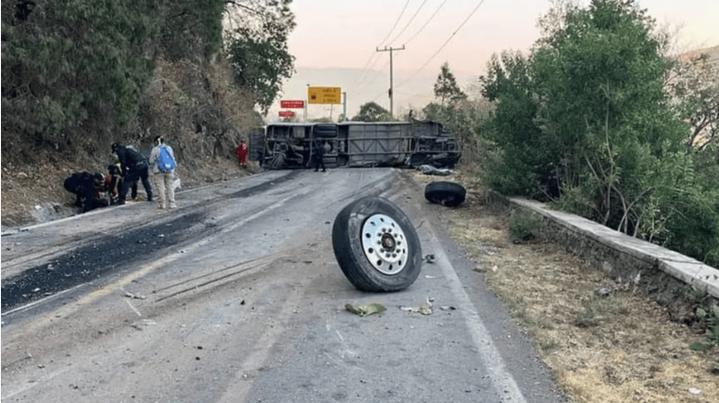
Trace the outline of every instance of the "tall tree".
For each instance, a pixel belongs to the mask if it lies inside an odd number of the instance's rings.
[[[711,63],[709,53],[699,53],[699,54],[686,57],[685,60],[678,60],[675,64],[671,75],[672,79],[666,83],[678,112],[679,116],[690,123],[692,127],[687,143],[687,148],[701,150],[705,149],[719,138],[719,65]]]
[[[290,78],[294,71],[294,57],[289,52],[287,43],[289,34],[295,27],[294,16],[289,7],[291,0],[254,0],[250,1],[228,1],[228,23],[230,27],[226,35],[226,51],[233,68],[236,83],[254,93],[257,99],[256,104],[265,114],[279,93],[284,80]]]
[[[677,118],[668,101],[663,85],[667,64],[662,55],[662,42],[653,34],[654,22],[633,0],[592,0],[586,8],[567,7],[559,11],[562,20],[546,30],[549,35],[536,43],[533,53],[525,64],[520,58],[494,58],[484,79],[483,93],[496,102],[496,112],[490,126],[491,137],[500,149],[501,163],[491,169],[496,173],[492,178],[501,190],[525,194],[543,189],[551,195],[552,185],[559,186],[558,206],[594,219],[620,231],[667,245],[702,260],[719,261],[719,203],[714,201],[719,193],[698,171],[694,160],[684,146],[688,126]]]
[[[144,89],[151,78],[154,41],[160,30],[157,22],[160,14],[156,3],[150,0],[142,2],[126,0],[106,2],[63,0],[47,1],[39,0],[34,2],[17,2],[3,1],[2,26],[2,67],[3,141],[7,132],[27,136],[37,145],[50,144],[56,149],[66,148],[74,140],[70,130],[81,125],[95,126],[102,131],[126,124],[135,114]]]
[[[362,105],[359,112],[356,116],[352,118],[352,121],[377,122],[386,121],[391,121],[393,120],[388,110],[387,110],[378,104],[374,102],[369,102]]]
[[[567,189],[595,184],[597,203],[593,204],[594,212],[602,222],[627,227],[629,216],[640,213],[633,208],[647,193],[650,167],[662,153],[678,151],[681,129],[666,104],[662,85],[665,63],[659,52],[659,44],[651,35],[654,21],[631,0],[593,0],[586,9],[573,9],[566,13],[564,26],[533,57],[533,78],[537,83],[537,97],[542,100],[536,122],[543,126],[544,143],[553,145],[554,165],[561,168],[561,182]]]
[[[459,87],[457,83],[454,75],[450,69],[448,63],[446,62],[441,66],[441,70],[434,85],[434,91],[435,97],[439,99],[441,106],[454,106],[459,102],[466,99],[467,97]]]
[[[189,0],[178,2],[167,0],[123,0],[105,1],[83,0],[2,0],[2,60],[3,150],[17,143],[12,136],[39,147],[51,146],[55,150],[76,150],[81,146],[89,149],[112,140],[114,133],[123,129],[137,114],[142,97],[152,78],[154,61],[157,56],[179,59],[207,60],[221,48],[222,17],[226,0]]]
[[[536,94],[535,82],[532,78],[532,59],[519,52],[505,51],[498,55],[493,55],[488,63],[486,75],[481,76],[482,96],[495,103],[495,111],[487,131],[487,137],[502,150],[502,160],[484,174],[491,185],[501,191],[510,194],[522,194],[542,198],[550,198],[558,196],[558,181],[556,173],[556,167],[552,162],[552,144],[546,144],[543,140],[541,129],[536,119],[540,103]]]
[[[209,60],[222,49],[222,34],[223,30],[222,23],[226,7],[226,0],[184,0],[180,1],[164,0],[142,0],[152,3],[162,4],[160,20],[162,27],[158,46],[161,55],[169,59],[177,61],[192,55],[194,59]]]

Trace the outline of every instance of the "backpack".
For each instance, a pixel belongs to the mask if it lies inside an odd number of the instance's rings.
[[[157,165],[160,172],[167,173],[171,172],[175,167],[175,163],[172,157],[169,152],[166,148],[166,146],[160,146],[160,152],[158,158]]]

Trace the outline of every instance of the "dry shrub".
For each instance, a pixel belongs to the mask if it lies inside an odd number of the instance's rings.
[[[226,60],[220,59],[214,63],[197,64],[186,60],[174,62],[159,58],[155,64],[154,77],[145,94],[142,107],[137,119],[134,131],[136,140],[142,143],[150,143],[155,136],[160,135],[174,148],[178,161],[178,174],[188,181],[201,182],[203,169],[219,160],[233,161],[235,157],[234,150],[241,138],[246,138],[250,130],[262,123],[254,109],[254,97],[232,84],[232,72]]]

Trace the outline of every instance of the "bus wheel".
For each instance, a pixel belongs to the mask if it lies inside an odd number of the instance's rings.
[[[350,203],[338,214],[333,224],[332,235],[333,250],[341,269],[350,282],[359,290],[374,292],[385,292],[402,290],[410,286],[419,275],[422,263],[421,245],[416,231],[409,218],[402,210],[387,199],[375,196],[367,196]]]

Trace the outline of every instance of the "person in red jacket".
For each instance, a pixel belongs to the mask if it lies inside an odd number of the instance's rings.
[[[241,166],[245,167],[247,166],[247,162],[248,148],[246,144],[244,138],[237,147],[236,149],[237,157]]]

